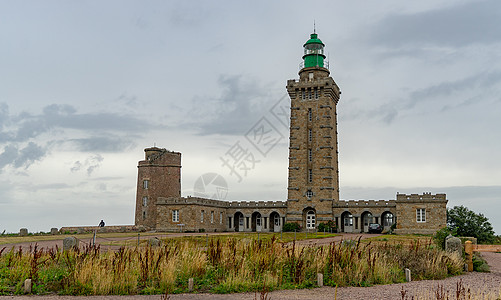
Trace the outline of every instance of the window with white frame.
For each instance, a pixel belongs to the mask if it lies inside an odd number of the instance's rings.
[[[416,219],[418,223],[422,223],[426,222],[426,212],[425,208],[420,208],[416,209]]]
[[[386,215],[385,213],[384,221],[384,225],[385,227],[390,226],[394,225],[393,224],[393,217],[394,217],[392,213],[387,213]]]
[[[211,223],[214,223],[214,211],[211,211]]]
[[[309,229],[315,229],[316,222],[315,217],[315,212],[312,210],[311,210],[307,212],[306,217],[306,228]]]
[[[224,213],[220,212],[220,224],[224,223],[223,222],[223,214]]]
[[[201,213],[201,223],[205,222],[204,221],[204,210],[202,210]]]
[[[143,202],[143,206],[146,207],[148,204],[148,198],[149,197],[145,196],[142,198]]]
[[[344,216],[344,226],[353,226],[353,215],[350,213]]]
[[[277,213],[274,217],[274,226],[280,226],[280,217]]]
[[[172,213],[172,221],[175,222],[179,222],[179,210],[173,210]]]
[[[148,189],[149,185],[149,180],[147,179],[145,180],[143,180],[143,187],[144,189]]]

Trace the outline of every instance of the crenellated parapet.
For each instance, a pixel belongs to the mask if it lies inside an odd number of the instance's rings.
[[[156,204],[159,205],[191,205],[206,206],[224,208],[287,208],[287,201],[226,201],[203,198],[197,197],[190,197],[158,197]]]
[[[426,192],[422,194],[403,194],[397,193],[397,202],[445,202],[447,201],[446,196],[447,195],[442,193],[438,194],[433,194],[430,192]]]
[[[373,208],[376,207],[395,207],[396,205],[396,201],[394,200],[342,200],[337,203],[333,203],[333,207],[347,208],[354,207],[352,208],[369,207]]]
[[[223,208],[228,208],[228,201],[224,201],[204,198],[194,197],[170,197],[166,198],[162,197],[157,198],[156,205],[190,205],[207,206]]]
[[[232,201],[227,203],[229,203],[229,208],[286,208],[287,206],[287,202],[285,201]]]

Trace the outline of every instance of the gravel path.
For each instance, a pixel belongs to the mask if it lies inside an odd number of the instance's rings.
[[[442,280],[415,281],[407,283],[375,286],[371,287],[345,287],[336,289],[331,287],[327,287],[303,290],[289,290],[275,291],[268,294],[268,299],[313,299],[317,300],[328,299],[402,299],[401,293],[402,287],[405,292],[409,300],[412,296],[433,296],[439,285],[443,287],[444,291],[447,291],[451,299],[455,297],[456,286],[460,280],[466,289],[470,288],[473,293],[481,291],[485,293],[491,293],[492,297],[484,299],[501,299],[501,253],[488,253],[486,252],[481,254],[487,261],[491,269],[491,273],[471,273]],[[128,300],[133,299],[148,300],[152,299],[161,300],[161,295],[145,296],[93,296],[87,297],[65,296],[51,296],[0,296],[0,300],[14,299],[19,300],[75,300],[84,299],[107,300]],[[182,299],[259,299],[259,294],[249,293],[218,295],[210,294],[187,294],[171,295],[169,299],[175,300]],[[436,297],[430,298],[427,299],[436,299]]]

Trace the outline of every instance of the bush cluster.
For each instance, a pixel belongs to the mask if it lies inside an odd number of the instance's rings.
[[[299,224],[297,223],[285,223],[283,226],[282,230],[285,232],[289,232],[300,231],[301,228]]]
[[[335,223],[331,220],[327,221],[329,222],[324,223],[320,223],[318,226],[318,231],[321,232],[325,231],[326,232],[336,232],[336,227]]]

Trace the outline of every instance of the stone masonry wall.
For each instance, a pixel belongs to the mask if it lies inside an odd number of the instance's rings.
[[[315,211],[316,221],[332,219],[332,203],[339,200],[337,125],[336,105],[339,100],[340,91],[333,79],[329,75],[329,71],[324,68],[313,67],[301,69],[299,80],[288,80],[287,88],[291,101],[291,117],[290,134],[287,221],[300,223],[304,228],[305,224],[305,211],[311,210]],[[311,197],[306,196],[311,190]]]
[[[430,193],[425,193],[421,195],[415,194],[408,195],[406,194],[397,194],[396,206],[397,226],[395,232],[399,234],[433,234],[438,230],[446,226],[447,219],[446,210],[447,200],[445,194],[439,194],[433,195]],[[425,222],[418,222],[417,217],[417,209],[425,209]]]
[[[277,213],[281,217],[285,217],[286,202],[282,201],[224,201],[194,197],[173,197],[167,198],[159,197],[156,203],[157,215],[157,219],[155,227],[157,231],[196,231],[203,230],[207,232],[235,231],[234,224],[235,214],[242,213],[244,218],[251,218],[253,214],[257,212],[261,215],[263,223],[262,231],[269,231],[270,214]],[[177,221],[173,218],[173,211],[177,211],[179,217]],[[251,231],[250,220],[249,220],[249,226],[244,227],[243,231]]]

